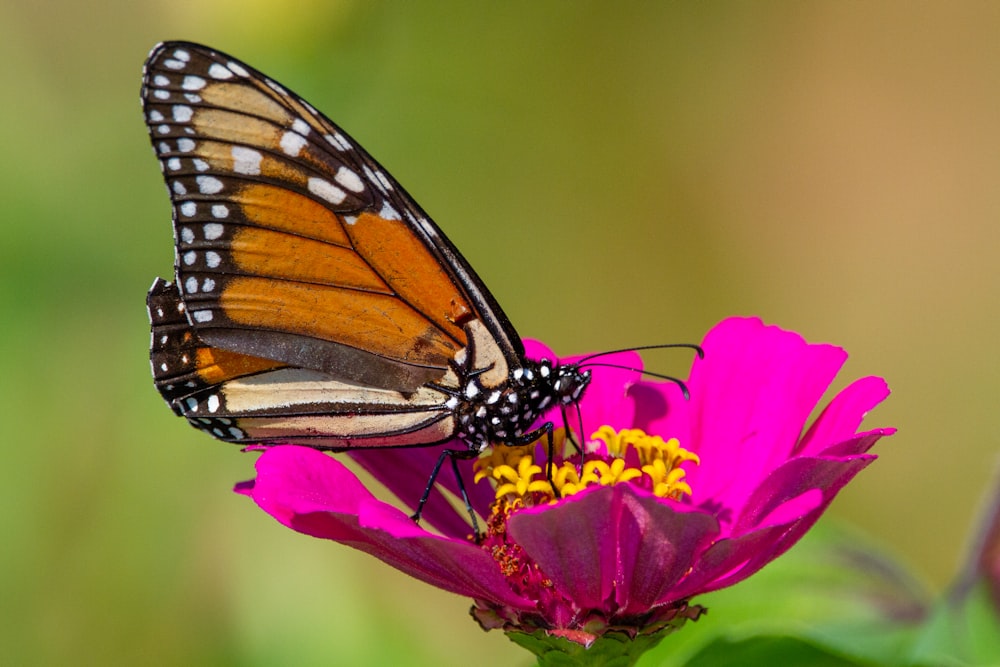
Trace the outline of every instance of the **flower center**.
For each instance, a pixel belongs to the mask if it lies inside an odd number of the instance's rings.
[[[680,466],[687,462],[700,463],[697,455],[682,448],[676,437],[665,441],[662,437],[649,435],[639,429],[626,429],[619,431],[605,425],[593,434],[582,455],[575,453],[567,458],[555,458],[552,463],[551,483],[547,476],[543,447],[537,443],[523,446],[496,446],[475,462],[475,482],[490,478],[495,484],[494,513],[556,502],[560,498],[572,495],[590,486],[630,483],[645,489],[660,497],[679,500],[693,491],[684,480],[685,470]],[[565,429],[557,429],[554,451],[565,451]]]
[[[487,530],[477,541],[480,547],[489,552],[514,591],[529,599],[536,601],[540,627],[563,627],[579,621],[580,610],[574,601],[558,591],[542,569],[507,532],[508,519],[523,508],[554,503],[591,486],[627,483],[643,488],[659,497],[677,499],[692,493],[690,486],[684,481],[685,472],[680,466],[687,462],[699,463],[698,456],[681,448],[677,439],[664,440],[658,436],[651,436],[638,429],[615,430],[604,425],[593,435],[581,455],[573,446],[571,455],[556,457],[552,460],[551,481],[547,477],[546,443],[538,442],[523,446],[497,446],[475,462],[475,482],[490,478],[495,485],[495,497],[487,523]],[[554,435],[554,452],[566,452],[565,429],[558,429]],[[530,624],[523,616],[522,622]]]

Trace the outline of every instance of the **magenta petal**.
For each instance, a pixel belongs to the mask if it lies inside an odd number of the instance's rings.
[[[768,555],[772,544],[787,530],[787,526],[771,526],[737,537],[722,539],[713,544],[698,556],[691,571],[677,587],[662,602],[668,602],[719,589],[737,582],[755,572],[772,559]]]
[[[635,401],[635,421],[632,427],[641,429],[648,433],[657,434],[667,434],[667,437],[676,437],[681,440],[681,446],[688,448],[692,447],[690,422],[691,412],[688,399],[684,398],[682,390],[676,383],[667,381],[661,382],[643,381],[630,387],[629,396]]]
[[[886,398],[890,392],[885,380],[879,377],[870,376],[856,380],[840,392],[823,411],[806,433],[797,449],[797,454],[806,455],[818,453],[818,449],[827,446],[831,443],[846,440],[855,434],[867,413]]]
[[[537,564],[557,589],[581,608],[600,609],[613,593],[617,603],[629,613],[645,612],[674,585],[690,567],[692,557],[703,549],[717,534],[718,526],[713,517],[702,513],[679,511],[664,501],[637,491],[628,484],[587,490],[552,507],[542,507],[525,510],[511,517],[508,527],[511,536]]]
[[[619,558],[621,569],[617,582],[616,601],[626,614],[642,614],[664,599],[672,599],[671,591],[690,568],[697,556],[718,536],[719,526],[715,517],[696,511],[690,511],[677,504],[672,504],[650,495],[631,492],[623,496],[624,513],[619,530]],[[633,487],[623,486],[631,491]]]
[[[862,469],[874,460],[874,456],[861,455],[846,459],[797,459],[790,461],[769,476],[745,506],[749,509],[739,520],[730,537],[718,541],[700,556],[691,572],[677,589],[684,595],[716,590],[736,583],[750,576],[794,545],[822,514],[839,491]],[[868,438],[872,443],[878,439],[878,434]]]
[[[525,358],[536,360],[547,359],[551,361],[557,359],[555,353],[545,344],[535,339],[527,338],[523,338],[523,342],[525,349]]]
[[[704,340],[705,360],[695,362],[690,380],[692,433],[698,444],[697,452],[703,461],[726,461],[726,465],[704,465],[691,471],[690,480],[701,496],[732,504],[745,497],[766,473],[788,458],[798,441],[802,426],[845,360],[846,355],[842,349],[828,345],[810,345],[797,334],[762,324],[758,319],[729,318],[715,327]]]
[[[867,452],[880,438],[893,435],[897,430],[890,427],[888,428],[882,428],[856,434],[852,437],[842,442],[832,444],[820,451],[819,455],[823,457],[849,457]]]
[[[635,401],[629,394],[630,388],[641,379],[642,360],[637,352],[623,352],[599,357],[595,362],[623,367],[617,368],[598,366],[592,368],[592,380],[579,405],[580,412],[584,415],[584,437],[588,438],[603,425],[608,425],[617,430],[634,427],[635,421]],[[563,360],[567,363],[574,363],[576,359],[571,357]]]
[[[848,481],[877,457],[870,455],[860,455],[842,460],[814,458],[800,458],[789,461],[770,474],[748,499],[731,532],[738,535],[770,523],[783,523],[774,517],[784,503],[792,502],[811,491],[822,492],[822,501],[803,508],[803,514],[819,507],[825,507]]]
[[[386,448],[350,451],[349,455],[413,511],[425,489],[432,469],[444,447],[419,447],[415,448]],[[423,509],[421,521],[448,536],[463,539],[472,532],[468,512],[462,511],[460,499],[458,508],[451,504],[438,487],[432,491]],[[459,460],[458,464],[471,505],[482,516],[487,516],[494,496],[488,484],[472,484],[472,460]],[[456,497],[460,498],[456,480],[449,461],[445,461],[435,484],[445,489]],[[457,449],[465,447],[463,443],[455,442],[451,445]]]
[[[240,485],[239,491],[251,496],[261,508],[283,524],[305,534],[340,542],[371,554],[413,577],[460,595],[492,601],[519,609],[534,609],[533,603],[513,593],[490,555],[473,544],[434,535],[422,529],[398,509],[375,498],[342,463],[317,451],[305,447],[283,446],[268,449],[257,461],[257,476],[252,486]]]

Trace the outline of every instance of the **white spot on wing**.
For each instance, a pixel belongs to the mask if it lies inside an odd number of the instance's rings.
[[[342,166],[338,170],[335,176],[337,183],[354,192],[359,193],[365,191],[365,185],[357,174],[351,170]]]
[[[196,179],[199,191],[203,194],[216,194],[222,191],[223,187],[223,183],[217,178],[210,176],[197,176]]]
[[[229,69],[239,76],[244,77],[250,76],[246,69],[239,64],[231,61],[227,64]]]
[[[299,134],[291,131],[286,131],[282,136],[279,143],[283,151],[288,155],[294,157],[298,155],[301,150],[306,144],[307,140]]]
[[[399,213],[386,201],[385,201],[379,213],[380,217],[387,220],[401,220]]]
[[[218,223],[206,223],[203,228],[205,238],[208,240],[215,240],[221,237],[224,231],[223,225]]]
[[[209,164],[203,160],[198,158],[194,158],[192,162],[197,171],[203,172],[209,170]]]
[[[188,251],[182,256],[182,260],[184,264],[189,266],[194,264],[196,260],[197,256],[196,252],[192,251]]]
[[[174,59],[167,59],[163,61],[164,66],[170,69],[178,70],[182,69],[186,66],[184,62],[180,60]]]
[[[297,132],[303,135],[308,135],[311,131],[311,127],[305,121],[300,118],[295,118],[292,124],[292,129]]]
[[[216,252],[212,251],[207,251],[205,255],[206,264],[211,268],[216,268],[220,265],[221,261],[220,255]]]
[[[201,77],[192,75],[188,75],[183,80],[182,85],[182,89],[189,91],[194,91],[202,89],[207,83],[205,79]]]
[[[218,80],[226,80],[231,79],[234,75],[233,71],[226,67],[218,63],[213,63],[208,70],[208,75],[212,78]]]
[[[194,141],[188,138],[180,138],[177,142],[177,150],[180,152],[188,152],[193,151],[196,145]]]
[[[198,290],[198,282],[196,278],[191,276],[186,279],[185,284],[185,292],[188,294],[195,294]]]
[[[153,80],[153,84],[158,87],[165,87],[170,85],[170,81],[169,78],[163,75],[156,75]]]
[[[183,49],[176,49],[173,54],[175,58],[181,61],[186,62],[190,61],[190,54],[187,50]]]
[[[160,89],[158,89],[153,91],[153,96],[157,99],[161,100],[165,100],[169,99],[170,95],[169,91]]]
[[[181,123],[186,123],[190,121],[193,115],[193,110],[191,107],[184,105],[176,105],[172,107],[172,116],[175,121]]]
[[[186,244],[190,244],[195,240],[195,236],[193,230],[188,227],[183,227],[180,232],[181,240]]]
[[[218,219],[224,219],[228,217],[229,213],[228,207],[222,204],[214,204],[211,209],[212,216]]]
[[[210,413],[214,413],[219,409],[220,405],[220,400],[218,394],[213,394],[207,398],[207,406]]]
[[[196,203],[188,201],[181,204],[179,208],[182,215],[187,217],[191,217],[195,215],[197,211]]]
[[[172,171],[178,171],[181,167],[181,163],[180,159],[175,157],[176,158],[171,158],[167,160],[166,165],[168,169]]]
[[[242,146],[233,145],[231,151],[233,162],[233,170],[238,173],[248,175],[259,175],[261,171],[262,154],[255,150]]]
[[[149,122],[155,123],[160,122],[164,120],[163,114],[159,111],[154,109],[149,112],[148,116]]]
[[[346,196],[345,192],[328,181],[314,177],[310,177],[307,186],[309,191],[323,199],[334,204],[340,204],[345,200]]]
[[[213,312],[210,310],[201,310],[197,311],[193,311],[192,316],[195,321],[200,323],[204,323],[212,321],[213,317]]]
[[[172,186],[174,193],[181,196],[187,193],[186,189],[182,182],[178,181],[173,181]]]

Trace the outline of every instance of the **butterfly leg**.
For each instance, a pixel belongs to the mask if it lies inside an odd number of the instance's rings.
[[[566,433],[567,437],[579,456],[578,474],[582,479],[583,473],[583,468],[585,461],[585,452],[582,443],[578,443],[576,438],[573,433],[568,424],[568,418],[566,412],[566,406],[562,406],[561,409],[564,425],[566,426]],[[578,404],[574,404],[577,420],[577,424],[579,427],[579,436],[583,441],[584,437],[584,428],[581,411]]]
[[[474,534],[478,543],[480,533],[477,519],[469,498],[456,460],[473,458],[479,454],[472,450],[461,450],[445,449],[440,454],[433,468],[424,491],[417,505],[417,509],[411,517],[415,522],[419,522],[424,507],[429,497],[441,468],[446,458],[450,460],[452,468],[460,494],[470,518]]]

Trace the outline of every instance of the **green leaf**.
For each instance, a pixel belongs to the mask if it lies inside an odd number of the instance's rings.
[[[985,581],[981,580],[967,590],[947,597],[938,605],[914,651],[914,657],[924,663],[945,666],[984,666],[1000,665],[1000,617],[995,602]]]
[[[867,664],[843,657],[798,639],[787,637],[758,637],[735,642],[721,639],[707,645],[686,663],[686,667],[723,667],[727,665],[738,665],[742,667],[773,667],[777,665],[794,665],[798,667],[857,667]]]

